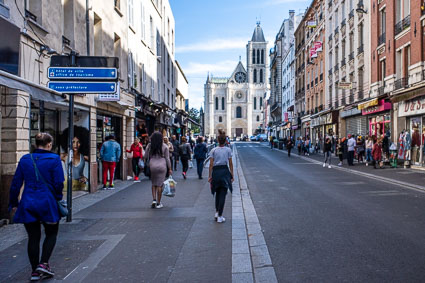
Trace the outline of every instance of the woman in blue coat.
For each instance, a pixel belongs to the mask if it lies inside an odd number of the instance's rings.
[[[62,195],[64,176],[60,158],[57,154],[51,152],[53,141],[52,135],[45,133],[40,133],[36,135],[36,150],[31,154],[24,155],[20,160],[11,185],[10,192],[10,202],[9,209],[15,213],[14,218],[14,222],[19,223],[23,223],[28,235],[28,255],[32,268],[31,281],[39,280],[42,276],[51,278],[54,274],[51,270],[48,262],[56,243],[60,218],[57,201],[62,199]],[[40,261],[39,249],[41,234],[41,224],[43,224],[46,236],[43,245],[41,259]],[[24,182],[25,186],[20,200],[19,199],[20,190]]]

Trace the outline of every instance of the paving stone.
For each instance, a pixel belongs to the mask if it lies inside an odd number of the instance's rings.
[[[253,274],[251,273],[233,273],[232,276],[232,283],[249,283],[254,282],[253,278]]]
[[[250,254],[249,246],[248,244],[248,240],[246,239],[242,240],[238,239],[234,239],[233,241],[232,239],[232,253],[249,254]]]
[[[252,272],[251,258],[250,258],[249,254],[232,254],[232,273],[237,273]]]

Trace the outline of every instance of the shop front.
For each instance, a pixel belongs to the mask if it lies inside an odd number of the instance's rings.
[[[367,107],[362,107],[362,116],[367,116],[368,128],[367,135],[379,137],[386,134],[391,135],[391,114],[390,112],[392,108],[392,103],[384,100],[386,99],[374,99],[372,103]]]
[[[398,106],[398,117],[404,117],[406,120],[404,127],[404,130],[409,132],[411,137],[411,163],[414,165],[425,166],[425,149],[424,145],[425,137],[425,96],[422,96],[411,100],[401,101]]]
[[[338,135],[340,137],[346,137],[348,134],[366,136],[368,131],[367,120],[366,116],[362,116],[362,111],[356,107],[355,108],[351,108],[343,110],[340,115],[342,122],[340,127],[341,131]],[[343,125],[345,122],[345,128]],[[345,130],[345,132],[342,131]]]
[[[310,137],[311,133],[311,120],[310,116],[306,117],[301,119],[302,123],[301,132],[302,137],[307,138],[305,137]]]

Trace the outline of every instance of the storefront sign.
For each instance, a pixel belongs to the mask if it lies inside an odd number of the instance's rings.
[[[332,113],[328,113],[320,117],[320,125],[332,124]]]
[[[47,84],[49,88],[59,92],[66,93],[80,93],[85,94],[92,93],[96,94],[101,93],[115,93],[117,88],[117,83],[113,82],[79,82],[75,81],[75,82],[69,81],[71,82],[61,81],[52,81]]]
[[[316,58],[317,56],[317,52],[315,48],[316,47],[311,47],[309,53],[310,51],[310,58]]]
[[[317,22],[313,20],[312,21],[308,21],[307,24],[308,28],[315,28],[317,26]]]
[[[317,53],[318,52],[322,52],[323,50],[322,45],[323,45],[321,41],[317,41],[314,43],[314,47]]]
[[[352,82],[339,82],[338,87],[340,89],[352,89]]]
[[[313,118],[311,121],[311,126],[314,127],[319,126],[320,124],[320,117],[316,117],[318,118]]]
[[[378,105],[378,99],[376,98],[371,100],[370,100],[366,102],[359,104],[358,107],[359,110],[365,109],[369,107],[376,106]]]
[[[367,108],[362,110],[362,115],[367,115],[376,113],[388,110],[391,110],[392,106],[393,105],[389,102],[385,102],[384,98],[383,100],[379,100],[378,105],[370,107]]]
[[[341,118],[344,118],[352,116],[358,115],[362,113],[358,108],[351,108],[353,109],[346,110],[341,112]]]
[[[408,101],[403,101],[399,103],[399,117],[417,115],[421,114],[425,114],[425,97],[420,97],[420,98]]]

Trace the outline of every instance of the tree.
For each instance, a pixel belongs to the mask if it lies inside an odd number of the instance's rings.
[[[200,115],[199,110],[195,108],[191,108],[189,111],[189,117],[194,121],[200,124]],[[191,128],[192,133],[200,133],[200,127],[197,125],[192,124],[192,130]]]

